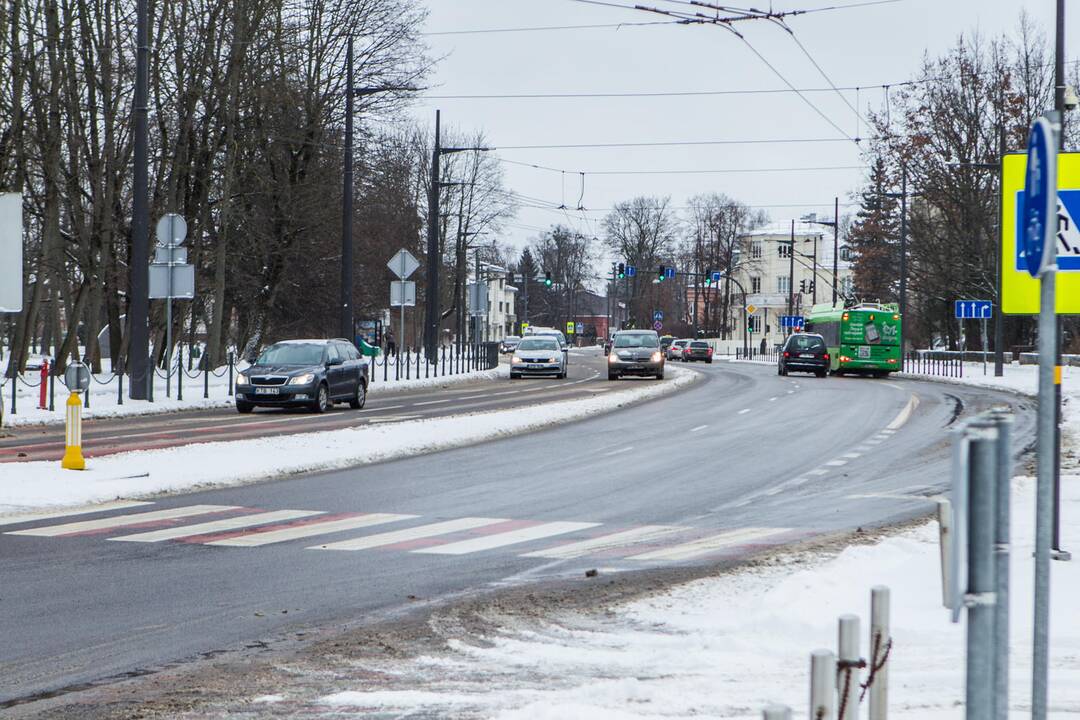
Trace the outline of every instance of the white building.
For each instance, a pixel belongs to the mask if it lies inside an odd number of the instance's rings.
[[[481,277],[487,288],[487,311],[480,315],[480,326],[478,330],[480,339],[487,341],[499,341],[509,335],[514,335],[517,318],[515,312],[515,300],[518,288],[509,282],[508,269],[491,263],[480,262]],[[470,266],[468,273],[468,283],[475,283],[475,266]],[[470,318],[474,313],[474,307],[468,307]]]
[[[743,252],[749,257],[740,257],[735,277],[746,288],[747,303],[754,311],[738,313],[733,337],[741,339],[745,323],[751,322],[750,342],[756,349],[764,336],[768,348],[781,342],[788,331],[780,326],[782,315],[808,315],[813,304],[831,303],[833,298],[833,280],[834,242],[832,228],[813,222],[771,223],[741,236]],[[852,271],[845,247],[841,241],[837,264],[838,286],[838,301],[852,294]],[[793,237],[795,256],[790,255]]]

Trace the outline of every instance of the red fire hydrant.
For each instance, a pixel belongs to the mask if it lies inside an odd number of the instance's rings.
[[[48,359],[43,359],[41,367],[40,376],[39,404],[38,408],[42,410],[47,409],[47,389],[49,373],[50,368]]]

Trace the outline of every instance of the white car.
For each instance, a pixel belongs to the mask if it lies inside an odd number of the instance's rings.
[[[566,378],[566,357],[556,337],[548,335],[525,336],[516,347],[511,358],[510,377],[514,379],[530,375],[537,376],[553,376],[560,379]]]

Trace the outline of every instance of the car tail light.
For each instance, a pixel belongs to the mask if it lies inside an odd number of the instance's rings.
[[[711,356],[713,353],[713,348],[711,347],[709,347],[707,351],[707,354]]]
[[[784,351],[783,356],[784,358],[788,358],[790,355],[788,351]]]
[[[824,361],[825,360],[829,360],[830,359],[830,355],[827,353],[826,352],[823,356]]]
[[[898,361],[894,358],[889,358],[888,361],[890,363],[894,364]]]
[[[849,362],[851,358],[844,356],[841,355],[839,359],[841,363],[845,362]]]

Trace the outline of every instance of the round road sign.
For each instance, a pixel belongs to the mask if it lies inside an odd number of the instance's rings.
[[[170,213],[161,217],[157,223],[156,228],[156,236],[158,244],[164,247],[174,247],[180,245],[185,240],[187,232],[187,224],[183,217],[177,214]]]
[[[1039,277],[1055,259],[1057,221],[1057,174],[1056,170],[1057,148],[1052,124],[1046,118],[1039,118],[1032,126],[1028,141],[1027,166],[1022,210],[1023,246],[1027,270],[1032,277]]]
[[[662,322],[658,320],[659,321],[655,321],[653,325],[653,329],[658,332],[663,329],[663,324]]]

